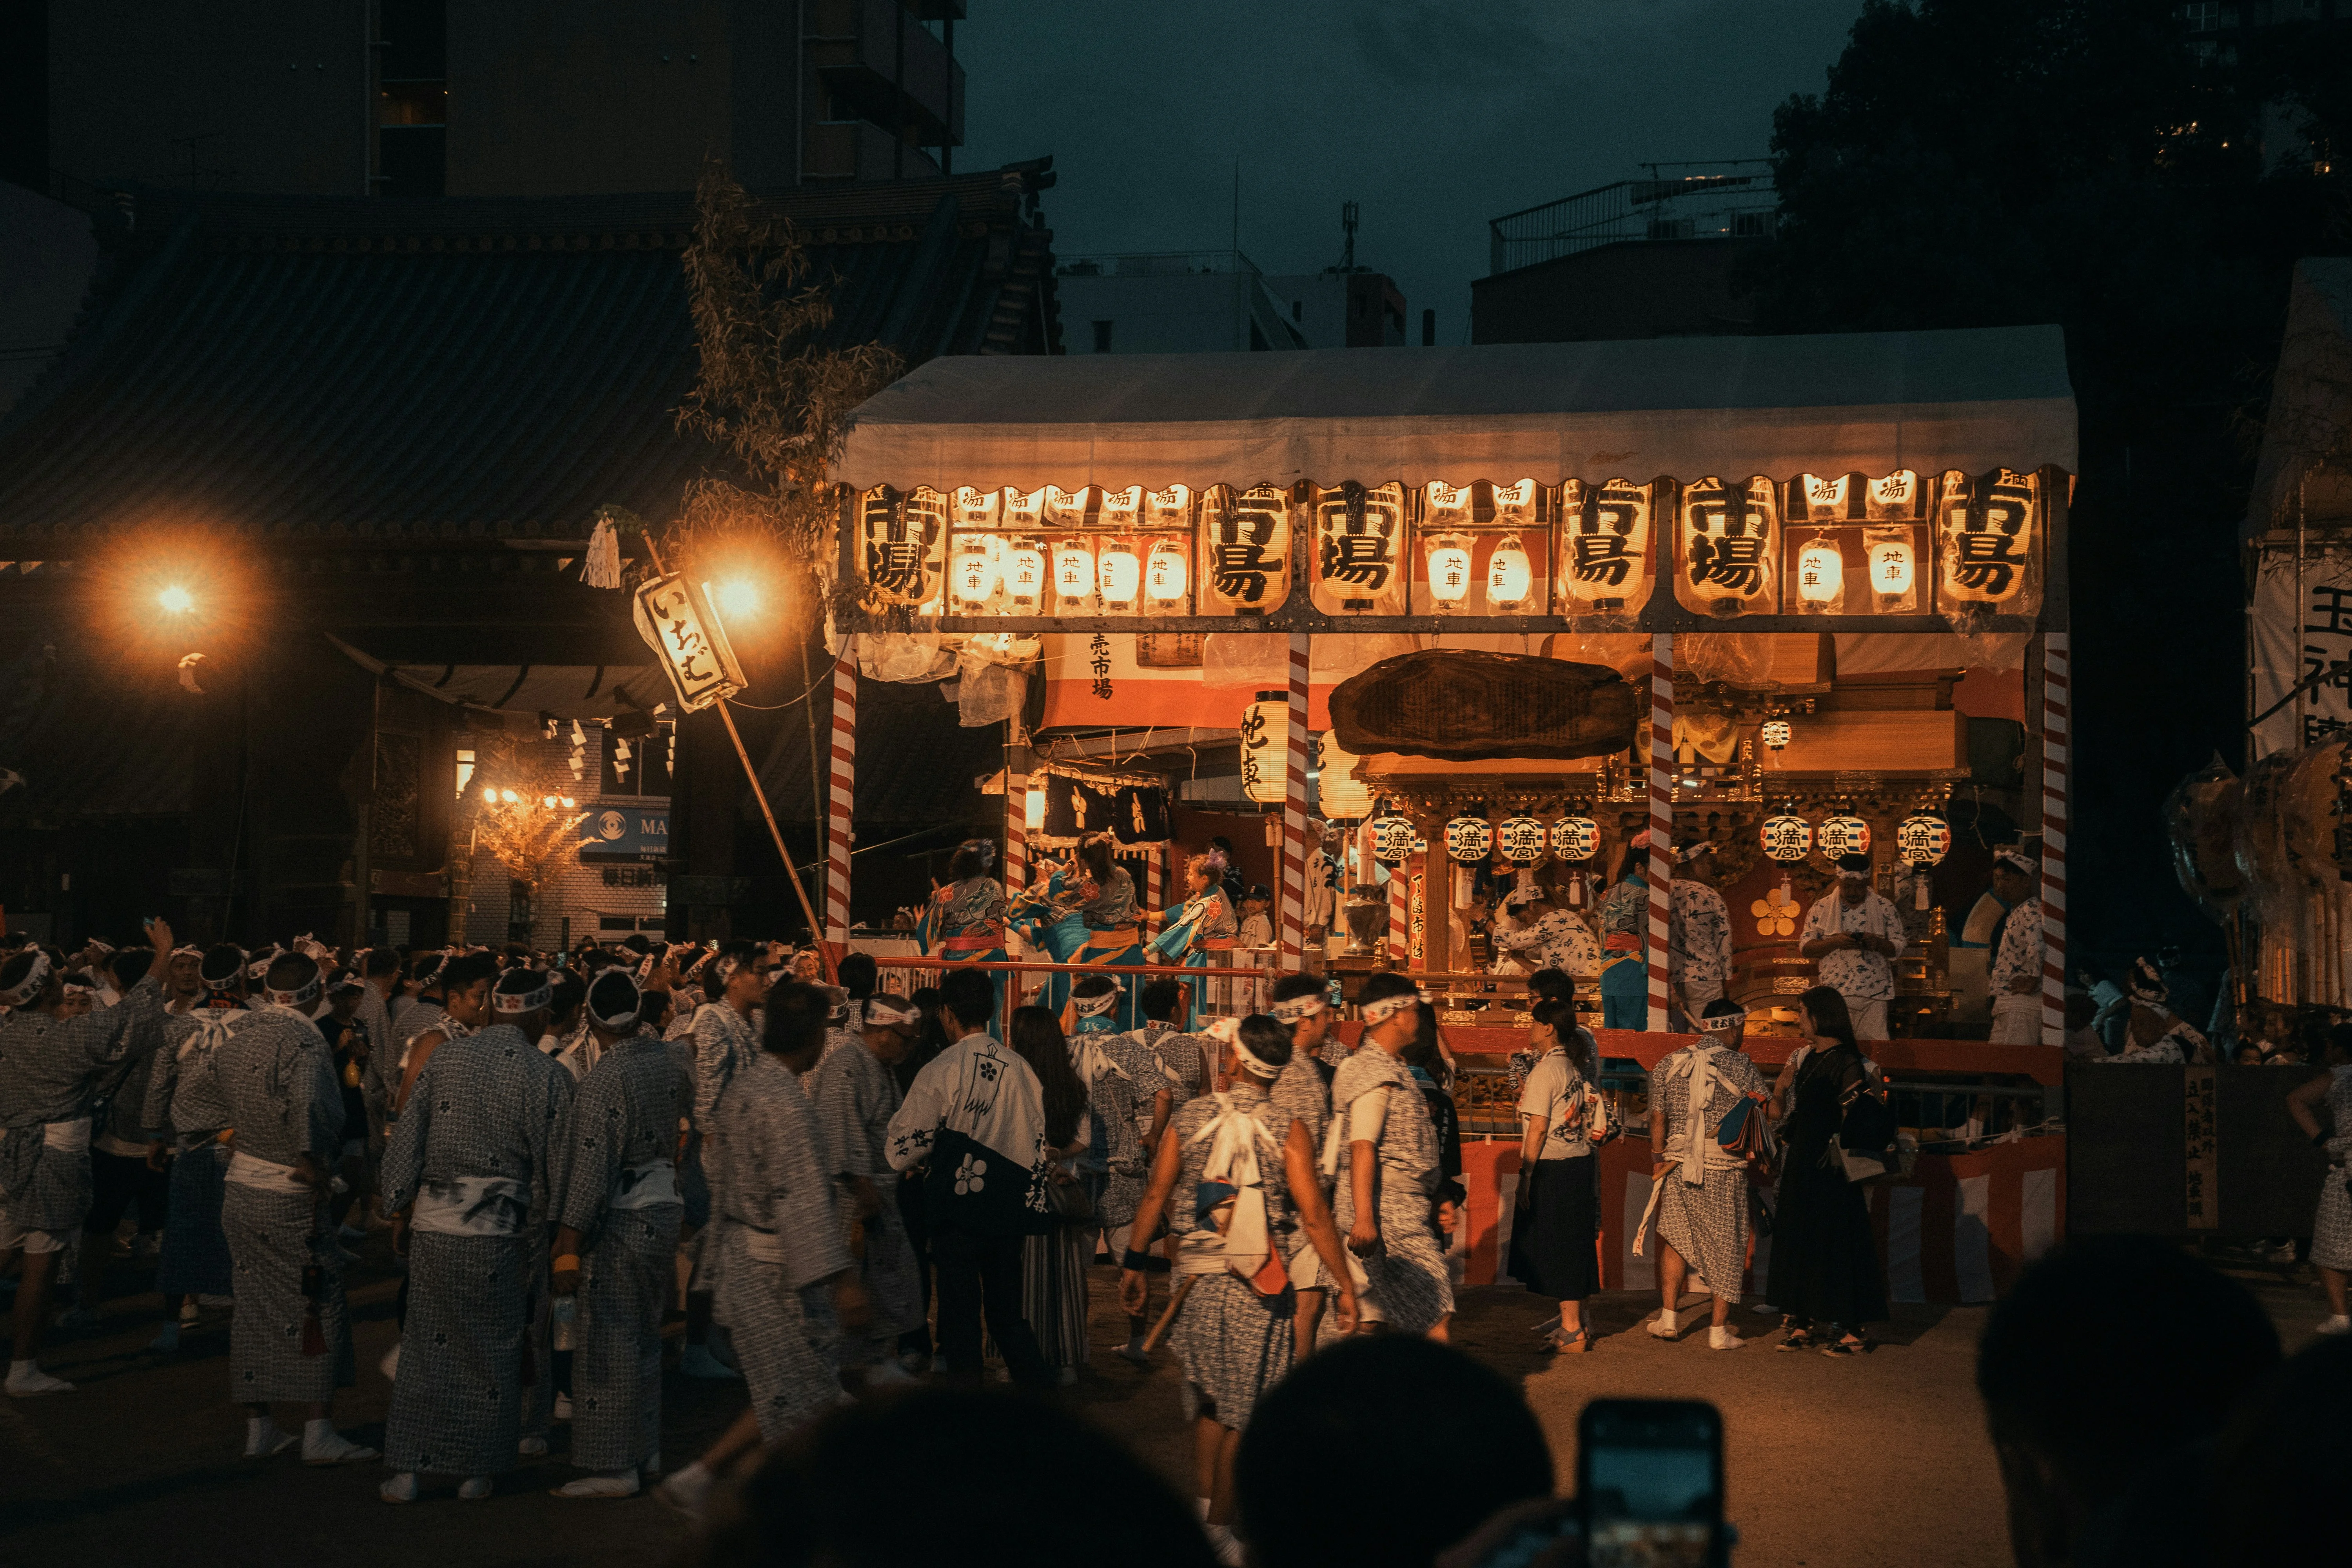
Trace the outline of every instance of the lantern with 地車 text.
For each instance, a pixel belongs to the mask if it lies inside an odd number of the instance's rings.
[[[1057,614],[1087,613],[1091,609],[1095,596],[1096,567],[1093,550],[1082,540],[1066,539],[1056,542],[1052,552],[1054,584]]]
[[[1803,818],[1790,815],[1777,815],[1765,819],[1759,832],[1761,848],[1766,857],[1777,862],[1790,863],[1803,860],[1811,851],[1814,837],[1812,827]]]
[[[1180,610],[1186,595],[1189,580],[1189,563],[1184,542],[1175,540],[1155,541],[1144,563],[1144,593],[1150,607],[1158,610]]]
[[[1544,824],[1532,816],[1516,816],[1506,819],[1495,827],[1495,843],[1503,859],[1515,866],[1533,866],[1544,858],[1549,837]]]
[[[1038,615],[1043,604],[1046,573],[1046,558],[1044,551],[1034,540],[1014,540],[1003,550],[1002,577],[1008,612],[1017,615]]]
[[[1468,598],[1472,579],[1473,554],[1467,536],[1450,534],[1432,538],[1427,550],[1427,575],[1431,597],[1440,611],[1459,609]]]
[[[970,537],[961,540],[950,566],[950,582],[951,595],[959,609],[968,612],[984,607],[995,595],[999,583],[998,556],[1002,542],[992,537]]]
[[[1105,611],[1113,615],[1132,613],[1141,588],[1141,565],[1132,544],[1122,538],[1106,542],[1097,557],[1097,582]]]
[[[1526,609],[1534,587],[1532,564],[1517,533],[1504,535],[1490,554],[1486,580],[1486,607],[1489,612],[1515,613]]]
[[[1821,826],[1817,837],[1822,854],[1832,861],[1850,855],[1868,855],[1873,837],[1868,824],[1858,816],[1838,816],[1824,820]]]
[[[1802,544],[1799,550],[1794,580],[1801,613],[1833,614],[1842,608],[1845,589],[1843,551],[1835,536],[1823,533]]]
[[[1287,692],[1284,690],[1261,690],[1244,711],[1240,728],[1242,779],[1246,798],[1258,805],[1279,805],[1285,802],[1288,719]]]

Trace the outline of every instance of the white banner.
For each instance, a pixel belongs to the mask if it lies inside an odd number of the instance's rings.
[[[2352,552],[2314,552],[2302,561],[2299,595],[2296,562],[2291,552],[2268,552],[2259,559],[2250,635],[2254,714],[2262,714],[2282,700],[2296,682],[2336,661],[2352,661]],[[2340,671],[2314,684],[2253,731],[2253,758],[2331,740],[2352,731],[2352,679]]]

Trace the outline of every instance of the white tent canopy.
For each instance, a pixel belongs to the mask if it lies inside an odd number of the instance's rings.
[[[2057,468],[2075,469],[2076,414],[2057,326],[1931,331],[1234,353],[1056,357],[952,356],[929,361],[855,410],[836,478],[857,489],[1128,485],[1445,482],[1769,476]]]

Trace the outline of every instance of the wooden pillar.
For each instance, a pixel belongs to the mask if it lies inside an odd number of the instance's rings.
[[[2064,1045],[2066,858],[2067,830],[2070,814],[2071,732],[2070,633],[2043,632],[2041,689],[2042,848],[2040,893],[2042,913],[2042,1041],[2047,1047],[2061,1047]]]
[[[823,913],[825,942],[845,944],[851,922],[851,875],[855,783],[855,731],[857,673],[854,660],[845,656],[835,661],[832,679],[832,712],[829,747],[825,884]]]
[[[1295,632],[1288,637],[1288,675],[1278,940],[1280,962],[1286,969],[1297,967],[1304,949],[1305,879],[1307,852],[1307,772],[1310,742],[1307,729],[1309,636]]]
[[[1009,897],[1016,896],[1027,888],[1030,879],[1028,847],[1026,840],[1026,799],[1029,788],[1032,752],[1017,718],[1007,721],[1007,743],[1005,749],[1004,847],[1003,883]]]
[[[1673,633],[1654,634],[1648,766],[1649,815],[1647,958],[1648,1031],[1660,1034],[1667,1029],[1670,971],[1668,952],[1671,905],[1674,766],[1672,739],[1675,707]]]

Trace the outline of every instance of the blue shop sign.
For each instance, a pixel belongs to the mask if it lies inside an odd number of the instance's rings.
[[[656,807],[599,805],[591,807],[581,826],[580,859],[583,862],[614,861],[639,862],[661,859],[667,854],[668,828],[667,805]]]

